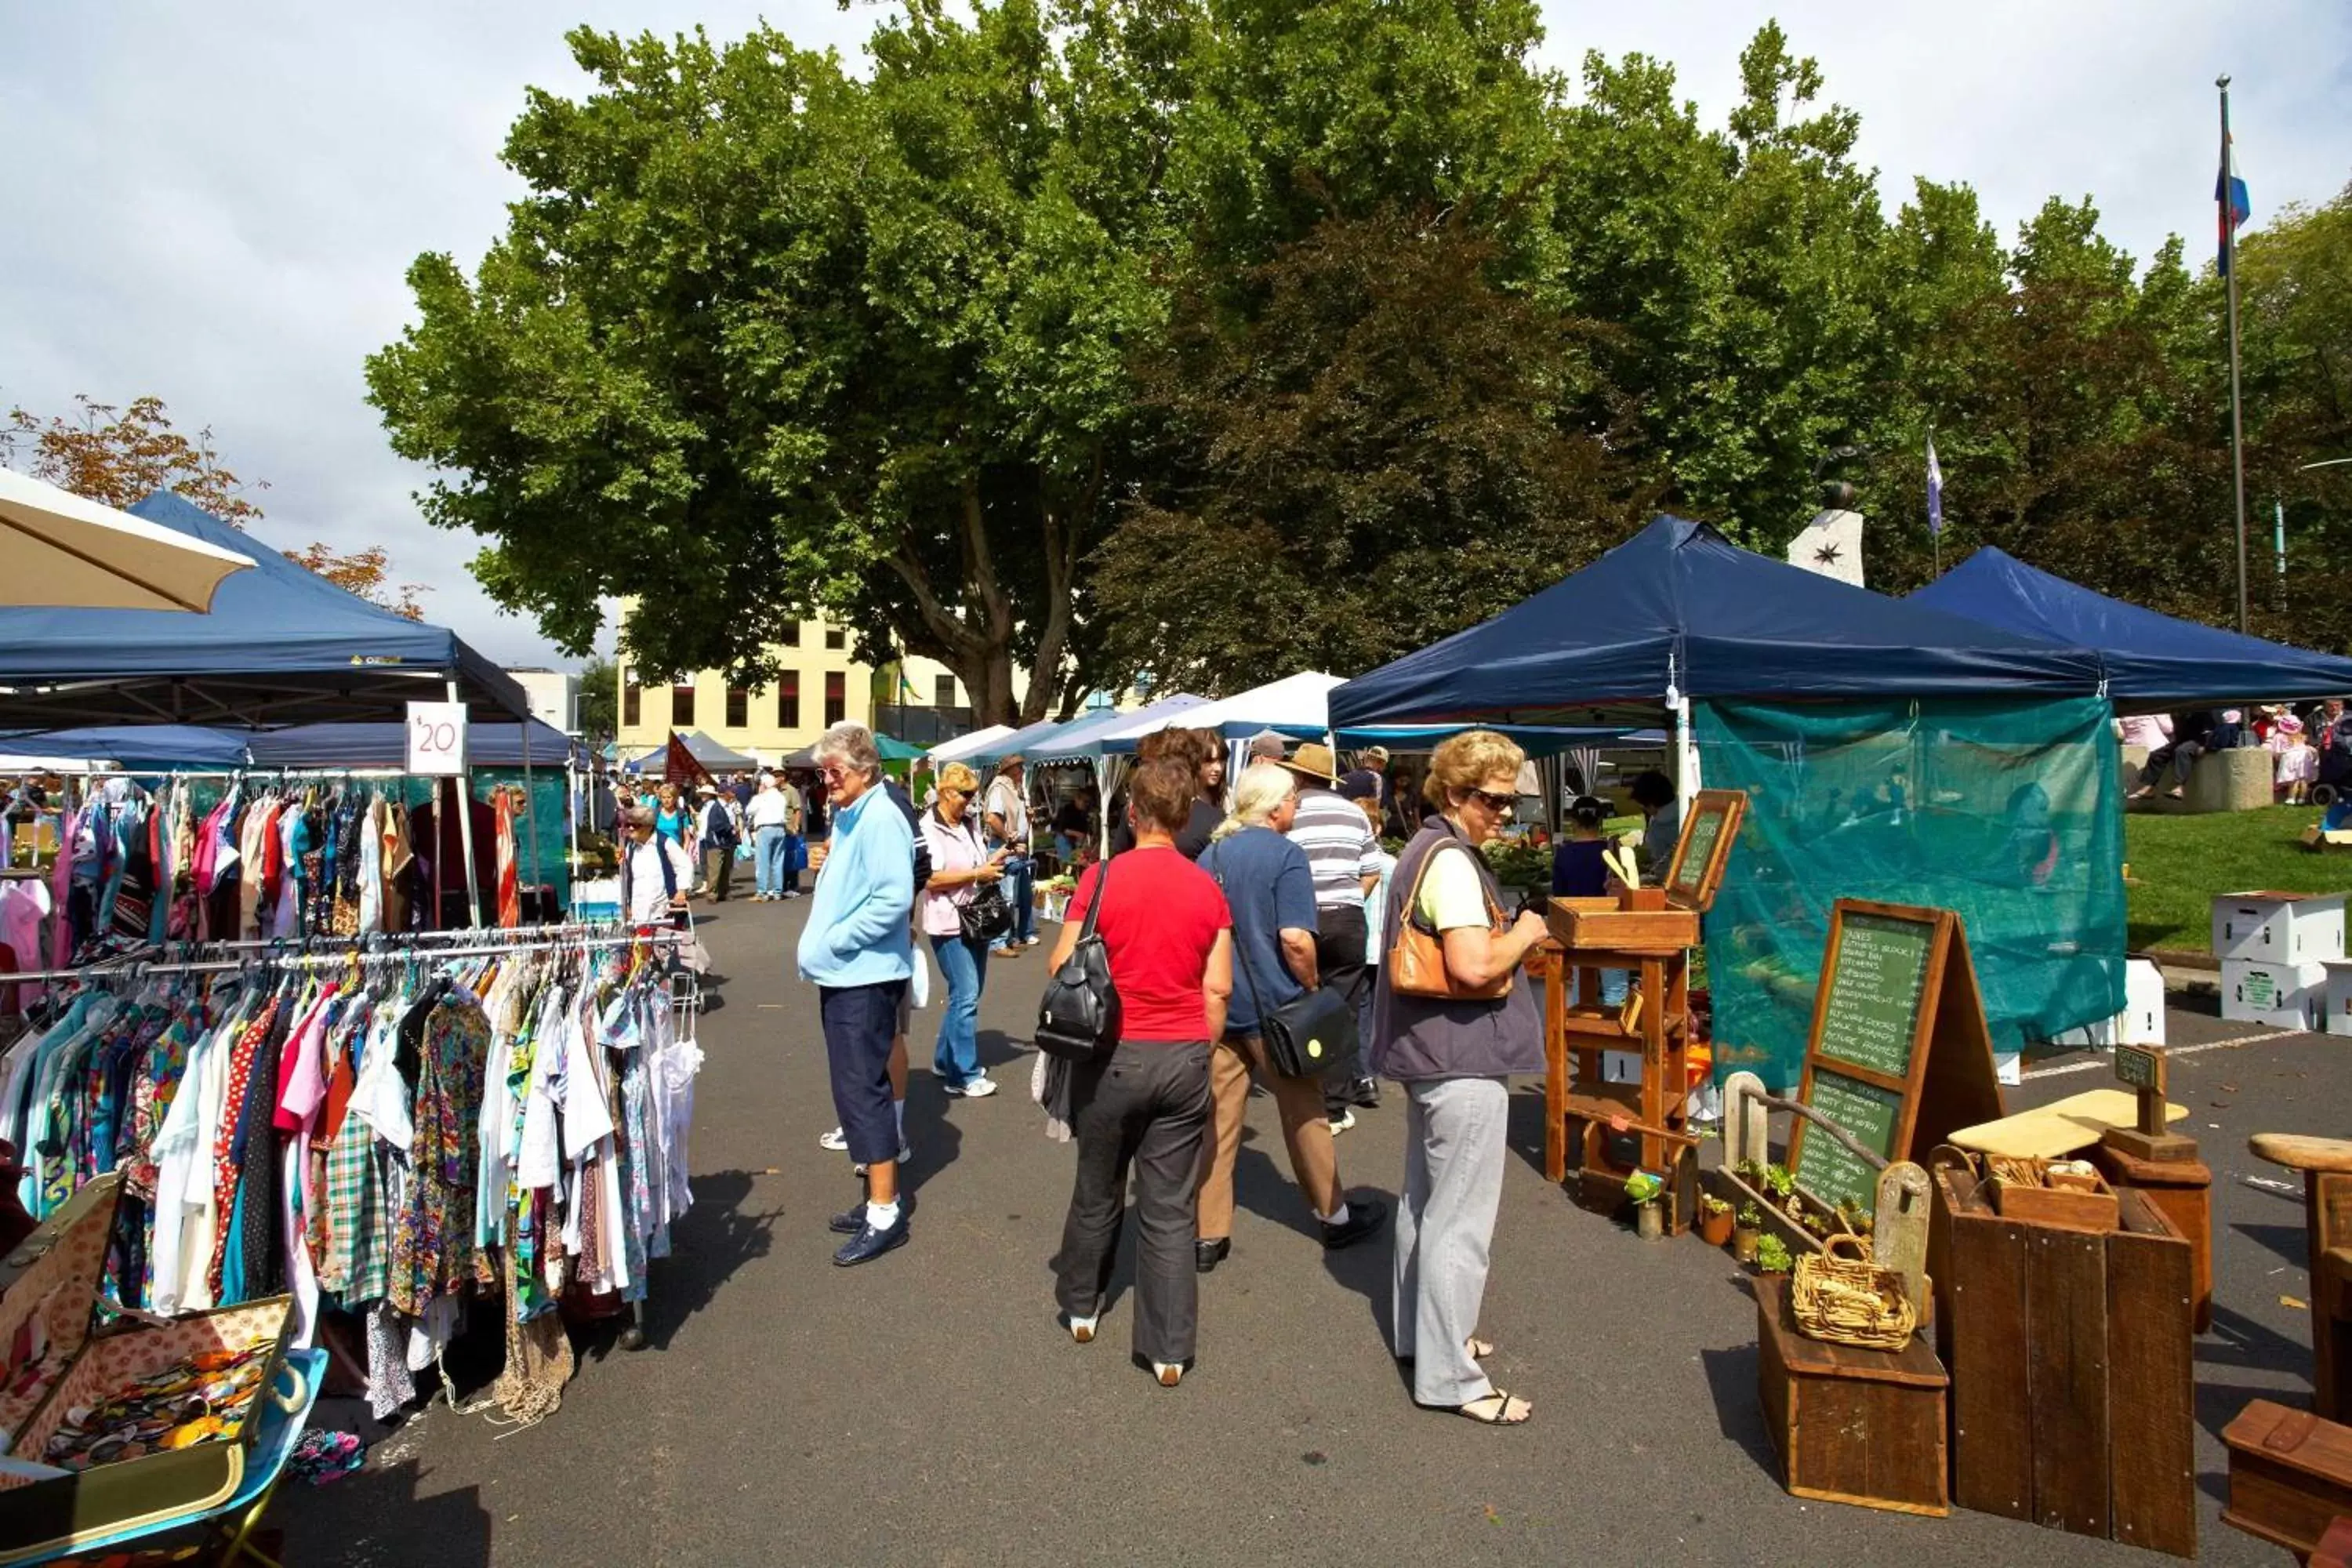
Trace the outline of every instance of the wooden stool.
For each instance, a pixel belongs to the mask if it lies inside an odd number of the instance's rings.
[[[2263,1132],[2249,1140],[2250,1152],[2263,1160],[2304,1173],[2315,1357],[2313,1409],[2323,1418],[2336,1422],[2352,1412],[2352,1141]]]

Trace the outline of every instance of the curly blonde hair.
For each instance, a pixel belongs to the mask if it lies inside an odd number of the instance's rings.
[[[1486,779],[1507,773],[1516,776],[1526,757],[1522,748],[1504,735],[1490,731],[1472,730],[1451,736],[1436,748],[1423,788],[1424,799],[1441,812],[1451,808],[1453,791],[1480,788]]]
[[[935,787],[941,790],[954,789],[968,795],[977,792],[980,780],[972,768],[961,762],[950,762],[940,768],[935,782]]]

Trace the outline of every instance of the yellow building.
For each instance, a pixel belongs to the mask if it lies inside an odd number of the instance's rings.
[[[662,745],[673,729],[681,733],[697,730],[735,751],[772,763],[811,743],[832,723],[849,719],[927,747],[972,728],[969,695],[945,665],[917,656],[878,669],[853,658],[849,634],[820,620],[809,620],[772,649],[783,671],[777,682],[754,688],[730,684],[722,671],[705,670],[675,683],[643,684],[625,655],[618,660],[618,751],[624,758]],[[624,605],[624,623],[634,605]]]

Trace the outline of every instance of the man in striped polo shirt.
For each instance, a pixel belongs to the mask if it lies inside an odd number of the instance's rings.
[[[1318,965],[1323,987],[1342,995],[1351,1010],[1359,1009],[1367,980],[1367,927],[1364,900],[1378,882],[1381,867],[1378,846],[1362,808],[1334,791],[1335,762],[1329,747],[1309,742],[1280,763],[1301,780],[1295,821],[1287,836],[1306,852],[1314,883],[1318,921]],[[1378,1103],[1377,1084],[1362,1071],[1360,1058],[1325,1079],[1326,1112],[1335,1135],[1354,1124],[1351,1104],[1369,1108]]]

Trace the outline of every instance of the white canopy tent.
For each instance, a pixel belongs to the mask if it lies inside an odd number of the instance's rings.
[[[210,610],[215,591],[224,576],[254,566],[249,557],[128,514],[13,470],[0,468],[0,605],[23,607],[166,610],[203,613]]]
[[[1140,737],[1163,728],[1215,729],[1228,741],[1244,740],[1270,728],[1322,731],[1328,729],[1328,695],[1344,678],[1310,670],[1279,679],[1235,695],[1172,713],[1139,715],[1135,722],[1111,730],[1100,738],[1105,752],[1133,752]]]
[[[925,755],[935,769],[947,763],[961,760],[985,750],[998,741],[1015,732],[1013,727],[999,724],[971,732],[932,749]]]

